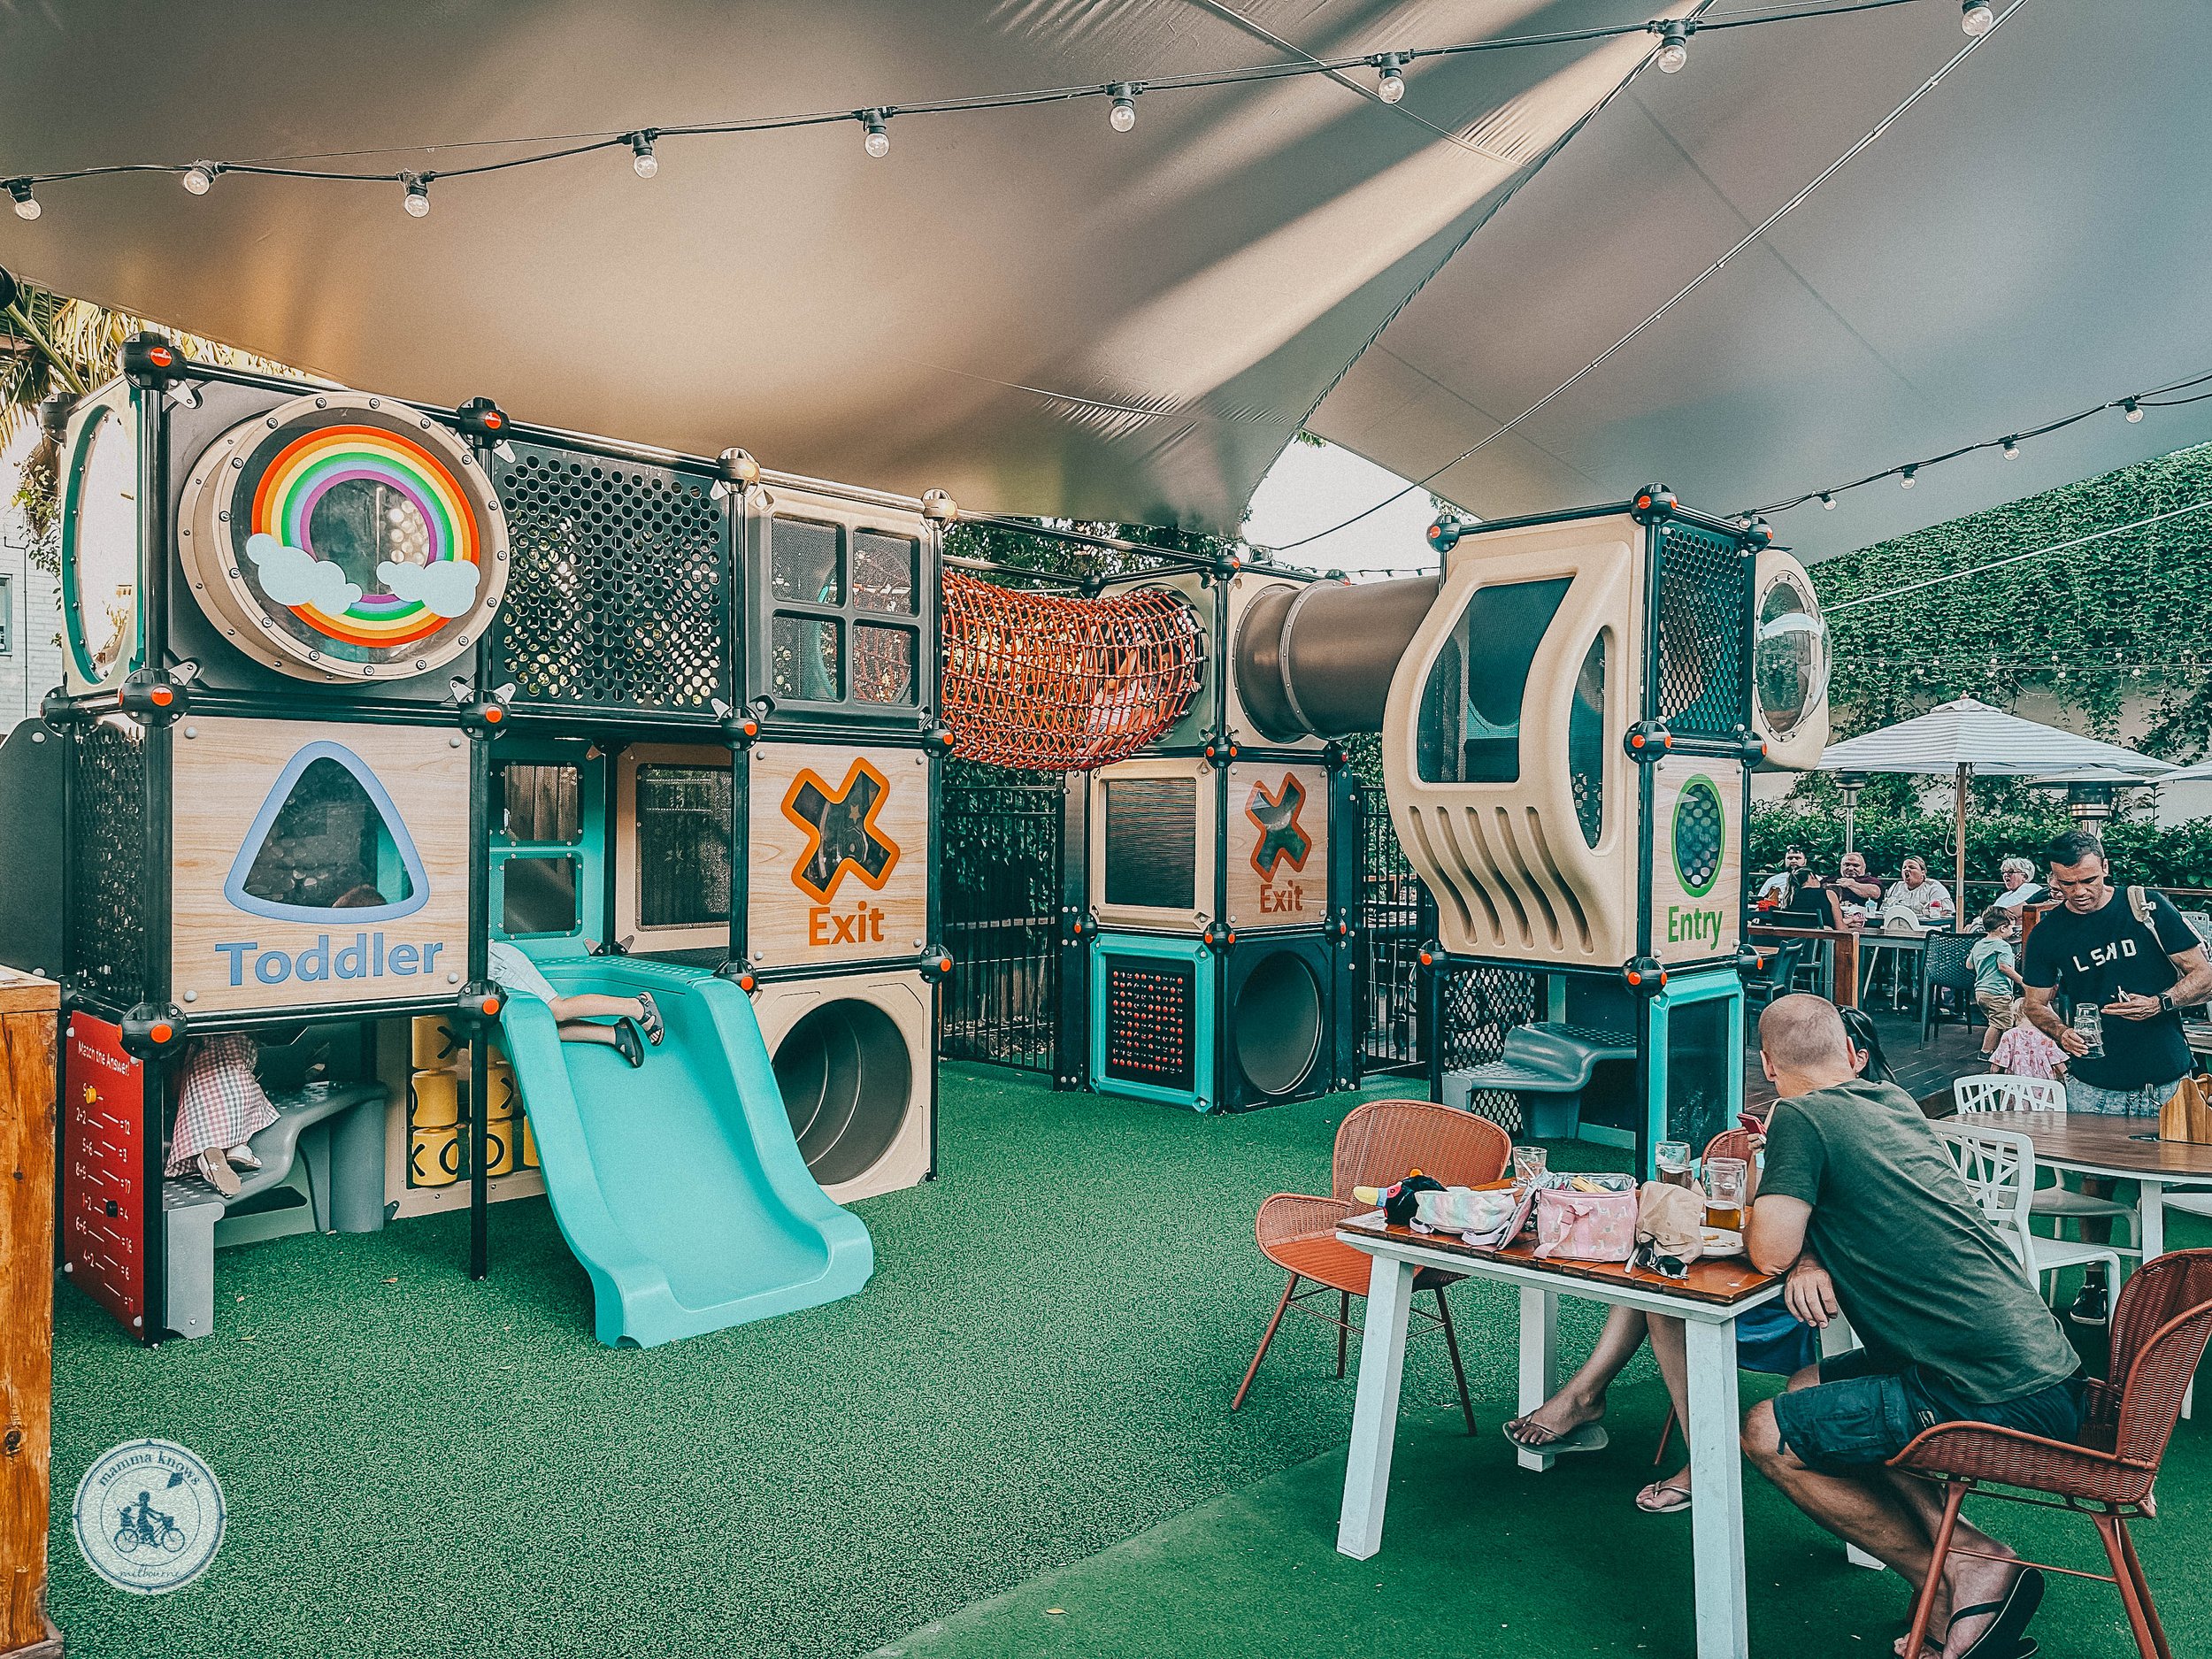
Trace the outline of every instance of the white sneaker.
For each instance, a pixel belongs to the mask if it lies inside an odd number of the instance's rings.
[[[247,1143],[242,1142],[227,1149],[227,1156],[230,1164],[236,1167],[250,1171],[258,1171],[263,1167],[262,1162]]]

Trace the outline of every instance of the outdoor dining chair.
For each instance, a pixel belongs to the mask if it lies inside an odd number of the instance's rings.
[[[1448,1186],[1479,1187],[1501,1179],[1510,1157],[1511,1140],[1497,1125],[1466,1111],[1425,1101],[1379,1100],[1363,1104],[1348,1115],[1335,1137],[1330,1197],[1279,1193],[1263,1202],[1255,1229],[1261,1253],[1289,1273],[1288,1283],[1232,1402],[1232,1411],[1240,1408],[1286,1312],[1295,1307],[1337,1326],[1337,1377],[1346,1373],[1352,1297],[1366,1294],[1372,1259],[1334,1237],[1339,1223],[1362,1208],[1352,1196],[1355,1187],[1388,1187],[1416,1170]],[[1413,1289],[1432,1291],[1437,1309],[1432,1316],[1417,1302],[1411,1310],[1441,1327],[1468,1431],[1475,1432],[1474,1417],[1444,1288],[1463,1276],[1425,1268],[1415,1278]],[[1334,1318],[1304,1302],[1335,1291],[1339,1304]]]
[[[2128,1525],[2154,1513],[2152,1494],[2185,1393],[2212,1332],[2212,1249],[2168,1253],[2147,1263],[2121,1290],[2112,1308],[2108,1379],[2087,1381],[2086,1411],[2078,1443],[2064,1443],[1994,1425],[1965,1422],[1938,1425],[1922,1432],[1888,1465],[1927,1479],[1945,1487],[1944,1507],[1923,1590],[1916,1601],[1907,1652],[1922,1652],[1931,1619],[1933,1591],[1941,1582],[1962,1504],[1968,1494],[2086,1514],[2096,1527],[2112,1570],[2108,1576],[2053,1567],[2048,1570],[2112,1583],[2122,1599],[2141,1659],[2173,1659]]]
[[[1955,1008],[1955,1017],[1970,1033],[1980,1010],[1975,998],[1975,974],[1968,957],[1982,935],[1931,932],[1926,938],[1923,964],[1921,1041],[1924,1043],[1946,1018],[1938,992],[1949,991]]]
[[[1956,1112],[2066,1111],[2065,1085],[2059,1080],[2000,1074],[1982,1074],[1955,1079],[1952,1087]],[[2062,1176],[2055,1176],[2055,1185],[2036,1188],[2030,1213],[2058,1222],[2094,1217],[2124,1218],[2131,1228],[2131,1241],[2139,1243],[2139,1218],[2134,1207],[2115,1199],[2098,1197],[2065,1187]]]
[[[2112,1283],[2121,1277],[2120,1251],[2114,1247],[2039,1237],[2030,1231],[2035,1168],[2033,1142],[2027,1135],[2009,1131],[1962,1126],[1950,1121],[1938,1121],[1931,1126],[1950,1144],[1953,1161],[1978,1209],[1994,1227],[2041,1293],[2041,1276],[2095,1261],[2107,1263]]]

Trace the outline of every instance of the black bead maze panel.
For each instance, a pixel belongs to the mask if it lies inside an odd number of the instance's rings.
[[[1747,718],[1748,664],[1745,648],[1752,564],[1731,539],[1678,521],[1661,526],[1656,600],[1658,669],[1655,715],[1678,734],[1724,737],[1733,734]]]
[[[79,731],[73,747],[72,795],[75,862],[70,895],[74,971],[81,994],[114,1008],[125,1009],[142,999],[147,821],[147,750],[143,731],[133,723],[97,721]]]
[[[1448,1072],[1501,1058],[1506,1036],[1514,1027],[1539,1020],[1540,975],[1522,970],[1486,964],[1455,967],[1444,974],[1438,987],[1442,1069]],[[1525,1126],[1518,1097],[1509,1091],[1486,1090],[1476,1093],[1469,1102],[1470,1110],[1515,1134]]]
[[[496,462],[494,478],[508,521],[513,567],[495,636],[495,680],[513,680],[518,705],[675,712],[706,711],[716,695],[727,695],[727,514],[710,493],[711,480],[669,469],[544,446],[514,444],[515,459]]]
[[[1107,1027],[1103,1064],[1108,1078],[1174,1090],[1191,1090],[1194,1086],[1194,1014],[1195,968],[1192,963],[1110,956],[1105,956]]]

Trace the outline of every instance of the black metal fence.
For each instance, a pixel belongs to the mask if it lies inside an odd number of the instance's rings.
[[[942,794],[941,856],[944,935],[954,964],[947,990],[943,1056],[1050,1072],[1055,1070],[1059,961],[1059,918],[1064,787],[1057,775],[1022,773],[955,762],[946,767]]]
[[[1400,847],[1381,787],[1361,782],[1349,796],[1361,847],[1359,890],[1354,899],[1357,948],[1351,954],[1355,978],[1354,1007],[1362,1026],[1359,1056],[1362,1073],[1417,1073],[1425,1070],[1418,956],[1421,943],[1433,935],[1435,922],[1432,899]]]

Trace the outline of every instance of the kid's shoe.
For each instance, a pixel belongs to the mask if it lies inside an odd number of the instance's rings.
[[[241,1190],[241,1181],[221,1149],[210,1148],[197,1156],[197,1165],[204,1179],[227,1198],[236,1196]]]
[[[637,1020],[624,1016],[615,1023],[613,1045],[625,1060],[634,1068],[642,1067],[644,1056],[644,1041]]]
[[[237,1168],[257,1171],[263,1167],[262,1162],[247,1143],[242,1142],[227,1149],[227,1157],[229,1164]]]

